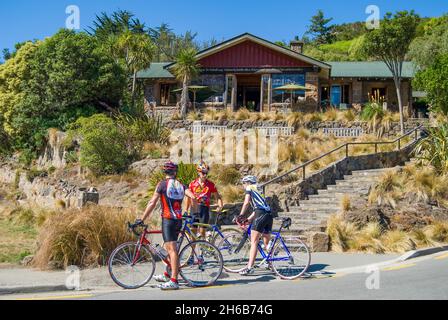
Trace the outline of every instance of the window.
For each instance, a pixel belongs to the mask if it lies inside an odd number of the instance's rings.
[[[272,74],[272,89],[273,89],[289,84],[295,84],[305,86],[305,76],[304,72],[299,74]],[[282,91],[276,90],[272,90],[272,102],[277,103],[284,102],[284,99],[290,99],[291,92]],[[304,90],[293,91],[293,98],[296,99],[301,97],[305,97],[305,93]]]

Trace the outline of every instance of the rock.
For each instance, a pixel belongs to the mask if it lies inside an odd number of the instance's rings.
[[[372,207],[365,207],[360,209],[354,208],[348,212],[346,212],[344,217],[346,221],[353,223],[359,227],[362,227],[372,222],[378,222],[384,229],[389,229],[390,225],[390,215],[383,212],[387,210],[385,207],[374,206]]]
[[[312,232],[309,234],[308,241],[311,252],[328,252],[329,248],[329,237],[326,233],[322,232]]]
[[[30,266],[34,257],[34,255],[29,255],[25,257],[24,257],[21,262],[21,265],[26,266]]]

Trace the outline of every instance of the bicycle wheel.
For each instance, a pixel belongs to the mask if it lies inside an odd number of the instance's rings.
[[[242,234],[239,230],[231,233],[228,233],[226,237],[222,239],[217,246],[223,257],[224,268],[227,272],[236,273],[242,271],[247,265],[249,260],[249,256],[251,244],[249,239],[246,234]],[[244,240],[244,243],[241,242]]]
[[[303,275],[307,270],[311,261],[311,256],[308,248],[298,236],[287,236],[279,239],[276,243],[269,261],[275,273],[283,279],[290,280],[295,279]],[[280,240],[283,239],[283,242]]]
[[[120,245],[113,251],[109,259],[108,264],[109,273],[113,281],[119,286],[126,289],[137,289],[147,284],[153,276],[155,269],[155,260],[153,255],[146,246],[142,246],[136,258],[137,253],[138,243],[129,242]]]
[[[197,241],[191,242],[182,249],[179,255],[180,268],[179,272],[182,278],[190,285],[195,287],[199,287],[211,285],[216,282],[222,273],[223,269],[223,259],[221,254],[214,244],[201,240]],[[190,262],[189,260],[192,255],[193,258]]]
[[[213,237],[210,241],[211,243],[215,245],[219,244],[222,240],[223,239],[227,236],[235,233],[244,234],[244,231],[239,228],[231,227],[227,227],[225,228],[221,228],[220,231],[223,236],[216,232],[215,233]]]

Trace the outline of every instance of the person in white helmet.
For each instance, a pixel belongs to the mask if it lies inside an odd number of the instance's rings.
[[[254,273],[253,267],[255,262],[259,240],[262,236],[266,247],[268,246],[271,236],[273,221],[273,217],[270,206],[268,204],[262,189],[258,186],[256,177],[251,175],[243,178],[242,181],[246,193],[244,202],[238,220],[243,216],[250,205],[252,205],[254,211],[248,219],[249,221],[253,220],[251,232],[251,246],[249,260],[247,267],[240,272],[240,275],[249,275]]]

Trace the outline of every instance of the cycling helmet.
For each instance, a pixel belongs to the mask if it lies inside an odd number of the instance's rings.
[[[209,170],[209,166],[203,161],[201,161],[196,167],[198,173],[208,173]]]
[[[171,161],[167,162],[163,165],[163,172],[167,174],[169,174],[176,173],[178,168],[177,164],[176,164]]]
[[[257,179],[256,177],[252,175],[247,175],[249,176],[245,176],[242,180],[242,183],[256,184],[257,183]]]

